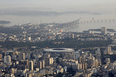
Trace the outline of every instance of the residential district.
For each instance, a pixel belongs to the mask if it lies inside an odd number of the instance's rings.
[[[75,32],[67,31],[66,28],[71,28],[66,24],[70,24],[70,21],[69,23],[61,24],[56,23],[44,24],[38,24],[40,25],[34,24],[30,24],[32,23],[20,25],[7,28],[7,27],[0,26],[2,30],[1,29],[0,38],[0,65],[0,77],[116,77],[116,63],[115,58],[116,50],[115,52],[116,40],[115,42],[116,35],[114,31],[113,32],[107,31],[106,27],[102,27],[102,28],[98,30],[99,32],[91,30],[80,32]],[[86,48],[82,47],[80,49],[72,48],[66,48],[62,46],[62,47],[49,48],[49,46],[44,47],[40,46],[40,47],[33,45],[29,46],[32,48],[28,48],[27,46],[23,47],[16,47],[14,44],[12,49],[8,47],[3,44],[5,43],[17,41],[18,43],[22,42],[29,43],[34,43],[44,41],[48,42],[46,41],[55,40],[50,44],[55,45],[63,44],[66,42],[60,41],[57,40],[63,39],[67,39],[65,38],[75,39],[78,41],[82,42],[93,41],[106,41],[110,40],[112,42],[107,45],[94,47],[90,47],[92,46]],[[71,23],[71,25],[75,25],[73,24]]]

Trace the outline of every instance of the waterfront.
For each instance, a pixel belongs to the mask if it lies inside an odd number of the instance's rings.
[[[0,16],[1,20],[11,21],[11,24],[4,25],[7,26],[11,26],[20,24],[33,23],[37,24],[44,23],[53,23],[51,22],[60,23],[64,23],[79,19],[80,18],[82,19],[79,21],[83,21],[86,20],[84,21],[92,20],[93,17],[95,20],[104,19],[115,19],[116,15],[115,17],[115,14],[110,15],[112,14],[97,15],[93,15],[89,14],[91,15],[85,14],[63,14],[65,15],[51,16],[20,16],[10,15],[6,15]],[[93,29],[97,29],[103,27],[109,28],[112,29],[116,29],[116,19],[113,23],[112,21],[110,22],[100,22],[92,23],[78,24],[66,30],[70,31],[74,31],[77,32],[75,31],[82,32],[84,30]]]
[[[109,29],[116,29],[116,21],[114,22],[103,22],[95,23],[91,23],[79,24],[72,27],[66,30],[71,31],[77,32],[75,31],[79,32],[82,32],[83,30],[94,29],[100,29],[101,27],[105,27]]]

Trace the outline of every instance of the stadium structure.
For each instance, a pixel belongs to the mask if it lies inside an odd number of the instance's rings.
[[[74,49],[70,48],[47,48],[43,50],[44,52],[55,53],[69,53],[74,52]]]

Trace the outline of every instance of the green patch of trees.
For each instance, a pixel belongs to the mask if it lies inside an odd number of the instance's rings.
[[[34,43],[32,42],[24,42],[10,41],[0,42],[0,46],[1,44],[4,48],[8,48],[21,47],[26,47],[37,46],[43,48],[47,47],[52,48],[57,48],[61,47],[64,48],[62,47],[71,48],[76,48],[77,49],[91,47],[95,47],[106,46],[110,44],[111,42],[111,40],[107,40],[106,42],[106,40],[102,40],[101,42],[101,40],[97,41],[79,41],[76,39],[71,39],[67,38],[67,39],[60,40],[56,40],[52,41],[54,40],[48,41],[43,41]],[[59,44],[53,44],[54,41],[61,41],[65,43]]]

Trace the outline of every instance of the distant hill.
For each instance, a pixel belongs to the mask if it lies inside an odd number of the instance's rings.
[[[4,20],[0,21],[0,24],[8,24],[12,22],[8,21],[2,21]]]

